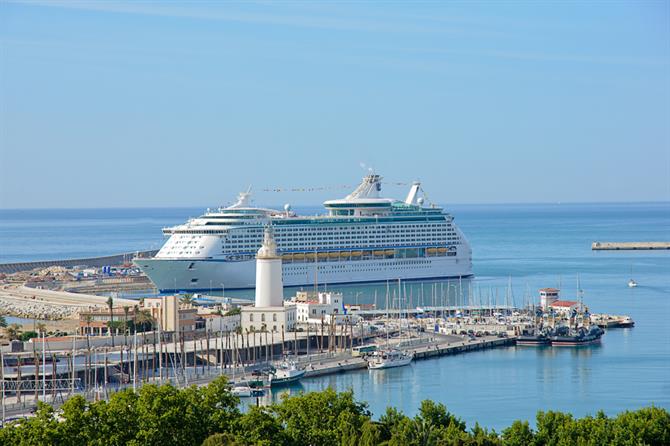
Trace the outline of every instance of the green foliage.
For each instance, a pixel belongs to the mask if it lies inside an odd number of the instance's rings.
[[[7,327],[7,322],[5,316],[0,314],[0,328],[3,328]]]
[[[537,427],[534,431],[527,422],[516,421],[499,435],[476,424],[468,431],[464,422],[449,412],[443,404],[423,400],[416,416],[410,417],[393,408],[388,408],[378,421],[373,421],[366,404],[356,401],[351,392],[338,393],[331,389],[286,398],[268,407],[250,407],[245,414],[238,411],[239,399],[231,394],[224,376],[203,387],[175,388],[171,386],[144,385],[137,393],[129,389],[112,394],[109,401],[89,402],[80,396],[74,396],[64,403],[57,415],[50,406],[40,403],[35,417],[10,424],[0,430],[0,445],[33,446],[51,445],[68,446],[88,445],[95,446],[172,446],[191,445],[216,446],[330,446],[500,446],[527,446],[670,445],[670,415],[667,410],[655,407],[625,412],[613,419],[602,413],[578,419],[561,412],[538,412]]]
[[[225,316],[229,316],[240,315],[241,313],[241,307],[236,307],[234,308],[229,310],[223,315]]]
[[[38,333],[35,331],[27,331],[20,334],[19,337],[20,340],[25,342],[33,338],[37,338],[38,337]]]
[[[9,339],[9,340],[13,340],[20,339],[21,333],[22,328],[21,325],[14,323],[10,324],[6,327],[6,334]]]
[[[269,408],[255,407],[249,407],[249,411],[240,417],[237,426],[237,436],[242,444],[251,444],[261,446],[268,446],[281,445],[285,444],[285,439],[283,427],[273,415]]]
[[[226,433],[216,433],[208,437],[202,444],[202,446],[242,446],[236,439],[234,435]]]
[[[528,421],[524,421],[522,422],[517,420],[509,427],[502,432],[502,435],[505,445],[514,446],[533,446],[534,442],[534,433],[530,427]]]
[[[283,425],[288,444],[297,446],[308,445],[336,446],[341,444],[342,438],[348,438],[351,433],[346,424],[351,424],[356,432],[360,432],[360,427],[370,416],[365,403],[359,403],[354,400],[352,391],[339,393],[331,389],[327,389],[321,392],[313,392],[284,399],[281,403],[274,405],[272,409],[279,421]]]

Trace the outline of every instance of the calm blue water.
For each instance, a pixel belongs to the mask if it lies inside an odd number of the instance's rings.
[[[584,298],[591,311],[631,315],[636,321],[636,328],[608,331],[601,346],[578,349],[506,348],[417,362],[409,367],[375,372],[364,371],[304,380],[299,389],[316,390],[330,385],[340,390],[352,388],[357,397],[368,402],[373,413],[378,414],[392,404],[413,415],[422,399],[429,398],[442,402],[473,426],[475,419],[486,426],[501,429],[516,419],[534,419],[536,410],[565,410],[580,416],[603,409],[610,414],[651,404],[670,408],[670,252],[591,252],[592,241],[634,241],[670,240],[670,203],[650,204],[617,204],[450,206],[451,211],[473,246],[476,279],[472,282],[474,301],[502,300],[511,275],[516,304],[535,296],[539,287],[560,286],[566,298],[575,297],[577,273],[585,291]],[[56,210],[0,211],[0,262],[82,257],[156,248],[162,243],[160,228],[199,214],[200,209],[119,209],[115,210]],[[469,283],[407,283],[407,294],[413,298],[413,305],[429,304],[433,287],[439,288],[442,301],[457,302],[459,286],[467,287]],[[346,302],[375,302],[382,306],[386,285],[342,286]],[[626,287],[631,271],[639,286],[635,290]],[[251,296],[248,292],[239,292],[238,296]]]

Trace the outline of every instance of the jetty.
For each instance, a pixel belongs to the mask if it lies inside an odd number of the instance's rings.
[[[653,242],[596,242],[598,241],[592,243],[592,250],[596,251],[603,250],[670,250],[670,242],[659,241]]]

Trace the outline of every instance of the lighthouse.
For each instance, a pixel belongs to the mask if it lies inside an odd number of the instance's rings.
[[[255,300],[255,307],[277,307],[283,305],[283,295],[282,262],[281,257],[277,255],[277,250],[272,229],[268,226],[265,231],[263,244],[257,253],[256,260],[256,277]]]
[[[282,261],[277,252],[277,248],[272,227],[268,226],[265,230],[263,243],[257,253],[256,260],[256,284],[254,305],[242,307],[241,312],[241,325],[243,330],[262,332],[277,332],[293,330],[296,320],[296,307],[294,303],[284,301],[283,296]]]

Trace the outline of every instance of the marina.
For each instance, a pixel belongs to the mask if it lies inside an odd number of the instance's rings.
[[[401,324],[406,332],[410,325],[414,325],[413,331],[416,335],[421,333],[419,326],[424,326],[423,337],[434,339],[426,344],[404,347],[414,352],[414,359],[409,366],[377,371],[372,375],[366,370],[367,360],[351,354],[360,345],[368,345],[371,338],[354,341],[353,347],[347,342],[348,348],[339,347],[337,352],[319,351],[319,345],[327,350],[329,335],[325,335],[323,340],[311,333],[310,354],[314,357],[318,355],[337,355],[337,360],[329,360],[325,357],[305,363],[301,360],[298,364],[305,367],[305,374],[298,382],[273,391],[269,388],[260,401],[270,402],[283,392],[294,392],[320,388],[325,384],[343,390],[352,385],[355,391],[366,394],[373,410],[379,411],[393,402],[390,397],[394,384],[386,380],[398,373],[410,377],[418,373],[436,372],[435,367],[451,371],[451,363],[468,368],[453,373],[465,373],[473,386],[488,387],[489,377],[484,377],[483,361],[496,360],[496,367],[501,367],[500,361],[504,358],[514,364],[516,374],[528,375],[524,369],[524,361],[532,360],[536,354],[539,361],[552,363],[551,367],[557,371],[565,368],[562,362],[571,357],[586,361],[619,351],[619,344],[625,339],[641,351],[653,344],[642,346],[637,342],[644,342],[645,335],[655,324],[641,312],[646,303],[659,302],[652,299],[659,283],[647,268],[636,267],[636,279],[645,285],[632,289],[625,286],[631,263],[639,265],[642,259],[619,259],[622,275],[611,278],[607,283],[594,282],[594,277],[601,277],[604,271],[594,271],[587,261],[579,269],[589,308],[593,307],[592,322],[605,328],[609,327],[601,345],[567,348],[544,347],[540,348],[515,347],[518,338],[512,329],[506,338],[484,334],[500,331],[499,318],[493,314],[512,314],[517,307],[521,308],[537,298],[534,290],[530,293],[514,277],[513,296],[508,296],[509,278],[506,274],[491,278],[487,277],[439,282],[411,281],[402,282],[400,289],[397,282],[348,286],[328,286],[328,290],[344,293],[345,303],[370,325],[385,326],[384,319],[388,318],[389,327],[396,326],[395,333]],[[184,369],[189,383],[204,383],[220,373],[220,364],[203,358],[213,357],[214,341],[210,337],[210,351],[208,355],[205,338],[201,340],[185,342],[184,347],[187,359]],[[132,386],[134,354],[130,353],[130,360],[124,358],[123,374],[121,372],[119,353],[114,353],[110,347],[95,346],[91,363],[100,365],[97,370],[98,379],[104,376],[101,360],[107,347],[109,361],[115,364],[110,368],[108,390]],[[249,337],[251,346],[256,346],[255,352],[241,353],[243,359],[247,353],[253,362],[245,364],[247,378],[257,367],[263,367],[266,348],[275,362],[280,361],[282,356],[281,343],[275,338],[273,348],[267,348],[259,336]],[[34,353],[26,352],[23,357],[33,358],[31,365],[24,365],[25,375],[32,384],[26,389],[22,400],[23,410],[29,410],[34,394]],[[295,339],[287,340],[284,350],[299,351],[302,357],[306,353],[305,332],[298,332],[298,349],[294,346]],[[535,273],[529,281],[536,289],[554,281],[562,282],[558,274],[548,279],[545,275]],[[456,400],[459,391],[448,384],[450,406],[457,407],[461,413],[468,413],[468,406]],[[163,367],[163,378],[183,386],[186,381],[178,371],[176,380],[171,365],[170,369]],[[71,378],[64,381],[56,378],[56,394],[65,397],[71,387]],[[160,378],[138,366],[142,378],[138,378],[138,386],[143,382],[159,382]],[[75,356],[82,358],[86,357],[85,337],[78,337]],[[75,391],[82,392],[86,385],[85,373],[78,371],[79,378],[75,378]],[[242,368],[223,367],[223,373],[239,380]],[[65,301],[57,301],[61,305],[72,302],[68,294],[48,293],[45,297],[54,296]],[[85,393],[91,398],[103,396],[92,387]],[[150,362],[151,356],[143,357],[142,346],[138,354],[138,362]],[[242,291],[232,291],[225,294],[249,298],[249,294]],[[46,398],[50,399],[53,385],[46,379]],[[615,372],[610,372],[610,378],[617,375],[626,362],[618,359],[619,366]],[[46,359],[46,376],[51,377],[52,362]],[[67,358],[55,362],[59,370],[67,366]],[[60,349],[63,359],[67,357],[72,345],[68,347]],[[384,308],[387,288],[391,288],[388,308]],[[637,326],[631,332],[630,319],[625,314],[633,316]],[[385,344],[384,331],[376,334],[381,345]],[[177,366],[181,357],[181,346],[177,343]],[[559,262],[551,267],[555,271],[566,272],[566,268],[558,268]],[[563,293],[572,294],[571,287],[563,285]],[[435,333],[435,320],[441,321],[438,325],[441,333]],[[617,289],[617,299],[611,299],[613,289]],[[201,348],[206,352],[195,355],[191,353]],[[433,380],[441,378],[425,376],[422,380]],[[407,400],[407,404],[419,404],[416,400]],[[526,376],[525,380],[533,382],[533,376]],[[37,386],[41,397],[41,384],[39,379]],[[233,353],[225,353],[224,357],[232,358]],[[287,288],[287,297],[295,292]],[[500,389],[488,389],[494,395]],[[530,410],[533,405],[519,405]],[[164,355],[163,360],[168,363],[173,363]],[[94,375],[89,382],[90,387],[95,380]],[[259,358],[261,362],[253,361],[254,355]],[[131,352],[133,340],[128,341]],[[574,407],[574,401],[570,404],[564,408]],[[122,336],[116,340],[123,344]],[[401,291],[403,296],[402,300],[398,299]],[[344,344],[340,338],[336,344]],[[446,375],[440,379],[450,380]],[[608,316],[603,311],[614,313]],[[410,296],[414,301],[410,307]],[[218,339],[219,348],[223,342]],[[24,291],[23,296],[31,297]],[[600,385],[607,383],[606,378]],[[455,323],[458,316],[460,323]],[[387,383],[382,385],[380,379]],[[562,281],[567,282],[565,275]],[[634,301],[635,307],[630,306]]]

